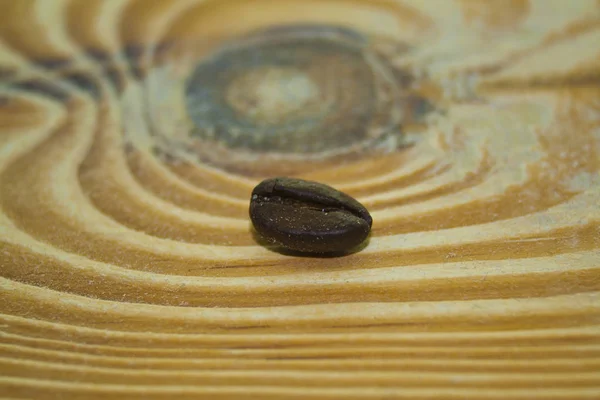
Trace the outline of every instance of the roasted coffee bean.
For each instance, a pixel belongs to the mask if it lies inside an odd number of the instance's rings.
[[[365,240],[369,234],[372,224],[372,218],[365,207],[353,198],[325,184],[293,178],[279,177],[265,180],[256,186],[252,193],[249,212],[254,228],[267,241],[291,250],[308,253],[346,253],[355,248]]]

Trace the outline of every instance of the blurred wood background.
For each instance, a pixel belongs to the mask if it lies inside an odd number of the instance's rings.
[[[0,4],[0,394],[2,398],[71,399],[335,399],[600,399],[600,0],[280,0],[4,0]],[[256,241],[247,216],[250,190],[263,178],[286,174],[325,182],[356,197],[371,210],[375,226],[364,250],[338,259],[285,255]]]

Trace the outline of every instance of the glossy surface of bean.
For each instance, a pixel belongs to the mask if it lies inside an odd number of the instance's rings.
[[[291,250],[307,253],[346,253],[352,251],[368,237],[372,224],[372,219],[367,209],[355,199],[327,185],[315,182],[292,178],[279,177],[265,180],[255,187],[252,193],[250,208],[250,217],[257,232],[267,241]]]

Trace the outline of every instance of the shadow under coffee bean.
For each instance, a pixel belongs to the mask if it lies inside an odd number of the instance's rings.
[[[249,212],[254,227],[264,240],[282,247],[292,252],[320,254],[343,254],[353,251],[368,237],[372,224],[372,218],[366,208],[355,199],[327,185],[315,182],[292,178],[279,177],[265,180],[256,186],[252,193]]]

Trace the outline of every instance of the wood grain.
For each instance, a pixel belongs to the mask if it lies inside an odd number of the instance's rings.
[[[600,2],[592,0],[433,1],[289,0],[1,0],[0,11],[0,394],[3,398],[72,399],[239,399],[600,399]],[[363,251],[340,258],[294,257],[257,243],[248,218],[249,193],[262,178],[285,174],[324,182],[359,198],[375,218],[371,237]]]

